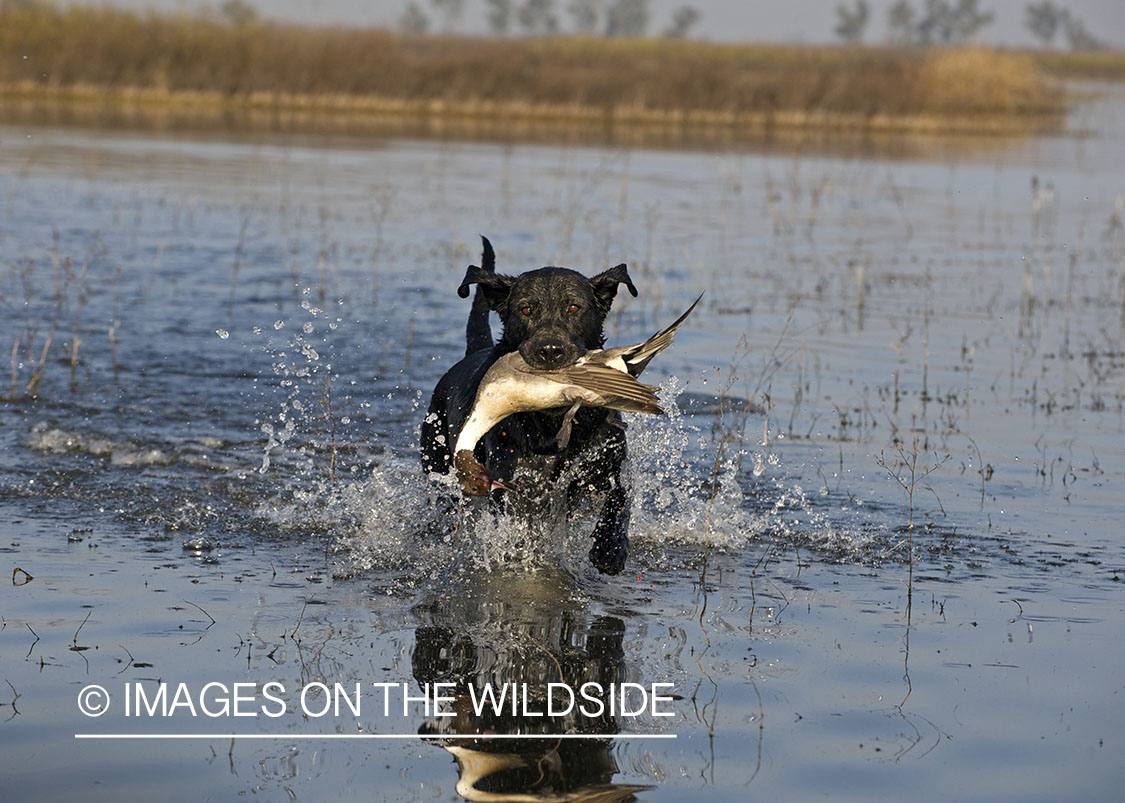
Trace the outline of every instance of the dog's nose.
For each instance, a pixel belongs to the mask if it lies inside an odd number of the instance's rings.
[[[562,344],[556,342],[544,343],[537,349],[536,354],[540,361],[545,364],[553,364],[562,360],[565,354],[565,350]]]

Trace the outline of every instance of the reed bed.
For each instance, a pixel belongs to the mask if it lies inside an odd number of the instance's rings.
[[[1064,79],[1110,81],[1125,81],[1125,51],[1113,50],[1103,51],[1054,51],[1040,52],[1035,55],[1036,61],[1041,69],[1053,77]]]
[[[210,15],[163,15],[80,5],[63,7],[33,3],[0,5],[0,90],[9,98],[51,102],[87,101],[148,104],[226,105],[308,111],[463,117],[494,116],[565,121],[755,126],[996,131],[1027,128],[1062,113],[1064,99],[1030,55],[979,48],[948,50],[724,44],[649,39],[625,40],[580,37],[529,39],[406,36],[375,29],[311,28],[257,21],[235,25]]]

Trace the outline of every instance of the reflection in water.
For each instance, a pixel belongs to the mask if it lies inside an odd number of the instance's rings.
[[[450,735],[439,743],[455,757],[461,774],[456,790],[466,800],[626,800],[647,786],[614,784],[611,779],[620,771],[611,752],[611,739],[592,737],[619,733],[618,709],[586,702],[585,714],[579,705],[568,705],[567,692],[547,700],[548,684],[560,684],[575,691],[592,682],[606,689],[626,681],[623,642],[626,622],[615,616],[594,614],[578,597],[565,574],[544,572],[531,575],[487,576],[442,596],[425,600],[414,610],[423,623],[416,628],[412,667],[417,684],[452,683],[455,716],[427,718],[419,732]],[[486,689],[505,695],[505,704],[481,704]],[[489,734],[544,735],[542,739],[488,739]],[[592,738],[549,738],[558,734],[584,734]],[[513,707],[511,691],[527,694]]]
[[[331,113],[271,109],[267,110],[222,107],[39,102],[25,99],[9,99],[0,106],[0,123],[11,126],[60,127],[230,139],[246,138],[257,141],[274,137],[324,148],[336,144],[376,143],[393,139],[412,139],[516,145],[537,144],[567,146],[669,149],[679,151],[720,152],[726,150],[786,154],[829,154],[848,158],[945,159],[1002,154],[1040,134],[1060,133],[1066,121],[1062,118],[1046,118],[1033,124],[1023,120],[1019,128],[998,133],[931,133],[919,130],[906,137],[900,130],[881,130],[863,126],[778,126],[763,120],[713,125],[694,125],[682,122],[637,125],[629,123],[518,119],[506,115],[499,118],[381,114],[337,110]]]

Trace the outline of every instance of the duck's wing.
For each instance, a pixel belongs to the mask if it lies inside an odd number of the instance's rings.
[[[532,384],[540,384],[544,381],[557,385],[568,403],[580,399],[585,404],[626,411],[659,414],[663,412],[655,392],[657,388],[641,383],[634,377],[627,373],[607,366],[599,360],[600,349],[586,354],[575,364],[555,369],[541,369],[530,366],[517,351],[506,355],[498,363],[497,373],[522,374],[535,380]],[[569,393],[565,390],[569,387],[579,389],[579,393]],[[596,361],[588,361],[592,355]]]
[[[535,372],[558,382],[590,391],[602,398],[600,405],[619,410],[657,414],[663,412],[655,392],[657,388],[639,382],[635,377],[599,363],[581,363],[550,371]]]
[[[691,313],[702,299],[702,292],[685,312],[668,327],[652,336],[645,341],[631,346],[621,347],[605,350],[610,362],[618,357],[623,361],[628,372],[635,377],[641,373],[653,357],[668,347],[673,341],[677,329]]]

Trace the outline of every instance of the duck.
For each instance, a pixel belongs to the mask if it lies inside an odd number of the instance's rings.
[[[604,407],[611,410],[659,415],[664,412],[656,393],[657,387],[640,382],[637,378],[654,357],[671,345],[677,330],[703,298],[701,293],[687,310],[669,326],[641,342],[625,346],[587,351],[573,364],[549,370],[531,367],[518,351],[509,352],[497,359],[482,378],[469,416],[460,431],[454,447],[454,468],[460,486],[467,494],[481,496],[497,489],[512,491],[510,487],[494,479],[472,453],[477,443],[494,426],[515,413],[568,407],[554,442],[558,450],[566,449],[575,416],[582,406]]]

